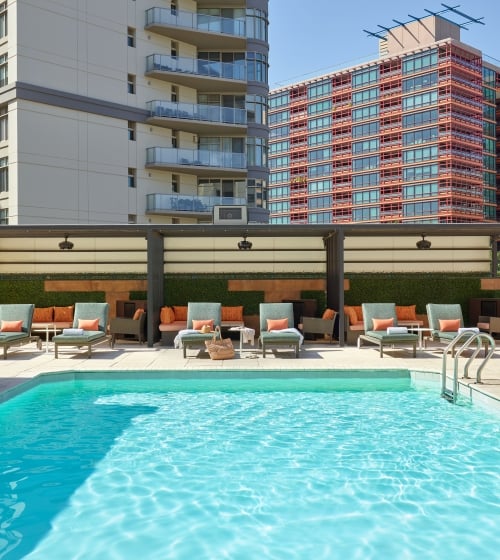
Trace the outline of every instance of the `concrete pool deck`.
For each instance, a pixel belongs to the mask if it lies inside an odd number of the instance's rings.
[[[194,350],[188,351],[188,357],[183,359],[182,350],[160,346],[148,347],[135,342],[119,341],[112,350],[106,342],[94,347],[91,360],[86,357],[86,352],[68,347],[61,351],[57,360],[54,356],[53,345],[49,344],[48,353],[44,342],[41,352],[34,343],[10,349],[6,360],[0,360],[0,394],[41,374],[74,371],[120,371],[127,370],[150,371],[173,370],[201,370],[205,371],[225,369],[230,370],[303,370],[390,369],[406,369],[420,372],[441,373],[443,357],[442,346],[435,346],[417,351],[417,357],[412,359],[410,351],[403,348],[387,349],[381,359],[377,347],[365,346],[359,349],[351,346],[340,347],[334,344],[308,341],[302,346],[299,359],[293,358],[293,353],[282,350],[268,354],[263,358],[257,347],[246,346],[241,354],[237,350],[235,359],[224,361],[212,361],[206,353],[199,353]],[[481,362],[478,357],[471,365],[469,371],[470,379],[462,379],[462,373],[467,357],[459,358],[459,380],[462,385],[461,392],[472,395],[500,409],[500,351],[498,347],[482,372],[482,384],[476,384],[476,371]],[[447,360],[448,375],[452,374],[454,361],[449,354]]]

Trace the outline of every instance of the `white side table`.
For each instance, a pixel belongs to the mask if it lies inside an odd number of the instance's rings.
[[[248,327],[242,326],[235,326],[237,327],[232,327],[227,330],[234,332],[238,332],[239,330],[239,353],[241,354],[243,351],[243,340],[246,332],[247,333],[251,334],[252,339],[255,334],[255,330]]]
[[[418,349],[421,350],[423,349],[423,339],[424,333],[429,333],[433,330],[432,329],[427,327],[408,327],[408,332],[413,332],[418,334]]]

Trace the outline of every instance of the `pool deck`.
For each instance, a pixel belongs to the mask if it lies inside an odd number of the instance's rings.
[[[299,370],[312,371],[316,370],[377,369],[406,369],[419,372],[440,373],[442,369],[443,351],[438,345],[417,351],[417,357],[412,359],[410,351],[403,348],[391,348],[384,351],[384,357],[380,359],[378,349],[366,346],[359,349],[351,346],[340,347],[336,344],[308,341],[302,346],[299,359],[293,358],[293,354],[284,350],[268,353],[264,359],[256,346],[246,346],[241,354],[237,350],[235,359],[224,361],[212,361],[206,353],[190,350],[186,359],[182,355],[182,350],[157,346],[150,348],[132,341],[118,341],[113,350],[107,342],[94,347],[91,359],[86,358],[86,352],[67,347],[59,351],[59,359],[55,359],[52,343],[46,352],[45,341],[40,352],[34,343],[10,349],[6,360],[0,360],[0,394],[43,373],[50,373],[74,371],[125,371],[200,370],[206,371],[226,369],[261,370]],[[500,409],[500,348],[497,349],[482,372],[482,384],[476,384],[476,372],[480,361],[479,357],[472,363],[469,370],[470,379],[462,379],[462,372],[468,357],[459,358],[459,380],[462,385],[461,392]],[[447,371],[452,375],[454,361],[449,354],[447,360]]]

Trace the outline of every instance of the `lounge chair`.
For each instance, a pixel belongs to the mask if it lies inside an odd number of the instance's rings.
[[[34,309],[34,304],[0,304],[0,347],[3,348],[3,359],[7,359],[7,352],[10,347],[25,344],[36,340],[39,349],[41,349],[41,342],[39,337],[31,336],[31,328]]]
[[[333,343],[333,339],[335,323],[338,313],[334,311],[331,311],[330,318],[307,317],[303,315],[300,327],[305,337],[309,334],[322,334],[325,339],[329,339],[331,343]]]
[[[58,359],[58,351],[60,346],[75,346],[79,348],[86,347],[89,359],[91,356],[91,350],[93,346],[109,339],[106,333],[108,321],[109,308],[109,304],[105,303],[76,303],[74,313],[73,328],[63,330],[63,333],[55,336],[52,339],[55,349],[55,358]]]
[[[262,348],[263,357],[265,357],[267,348],[290,347],[294,349],[295,357],[299,357],[300,344],[302,343],[303,338],[299,331],[294,328],[294,315],[292,303],[261,303],[259,308],[260,314],[260,331],[259,342]]]
[[[188,302],[186,329],[180,330],[176,338],[176,344],[182,346],[183,352],[183,357],[187,358],[187,348],[202,348],[206,350],[205,341],[213,338],[216,328],[219,329],[216,336],[219,337],[221,321],[221,303],[205,302]],[[204,333],[200,332],[202,323],[210,322],[211,332]]]
[[[464,323],[462,311],[460,304],[439,304],[429,303],[426,307],[429,325],[431,331],[430,335],[432,340],[448,344],[459,335],[460,329],[464,329]],[[461,333],[464,338],[471,335],[470,331],[465,331]],[[485,357],[488,350],[488,342],[484,340]],[[451,355],[454,355],[454,348]]]
[[[358,347],[361,347],[363,341],[375,344],[379,347],[380,357],[383,357],[383,350],[384,346],[407,346],[409,345],[413,347],[413,357],[416,357],[416,349],[418,342],[418,334],[408,333],[406,327],[398,327],[396,309],[395,303],[363,303],[362,307],[365,333],[360,335],[358,339]]]

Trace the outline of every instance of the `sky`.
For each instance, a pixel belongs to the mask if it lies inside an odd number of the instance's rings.
[[[425,10],[436,12],[446,9],[440,1],[434,0],[269,0],[269,31],[270,53],[269,85],[274,89],[378,58],[378,39],[367,35],[363,30],[382,31],[378,25],[389,27],[396,25],[393,18],[404,23],[410,21],[409,14],[418,17],[429,15]],[[476,23],[467,25],[468,30],[461,29],[461,41],[482,51],[485,60],[500,66],[500,0],[445,0],[444,4],[474,18],[482,18],[483,25]],[[441,15],[459,24],[466,19],[450,12]]]

